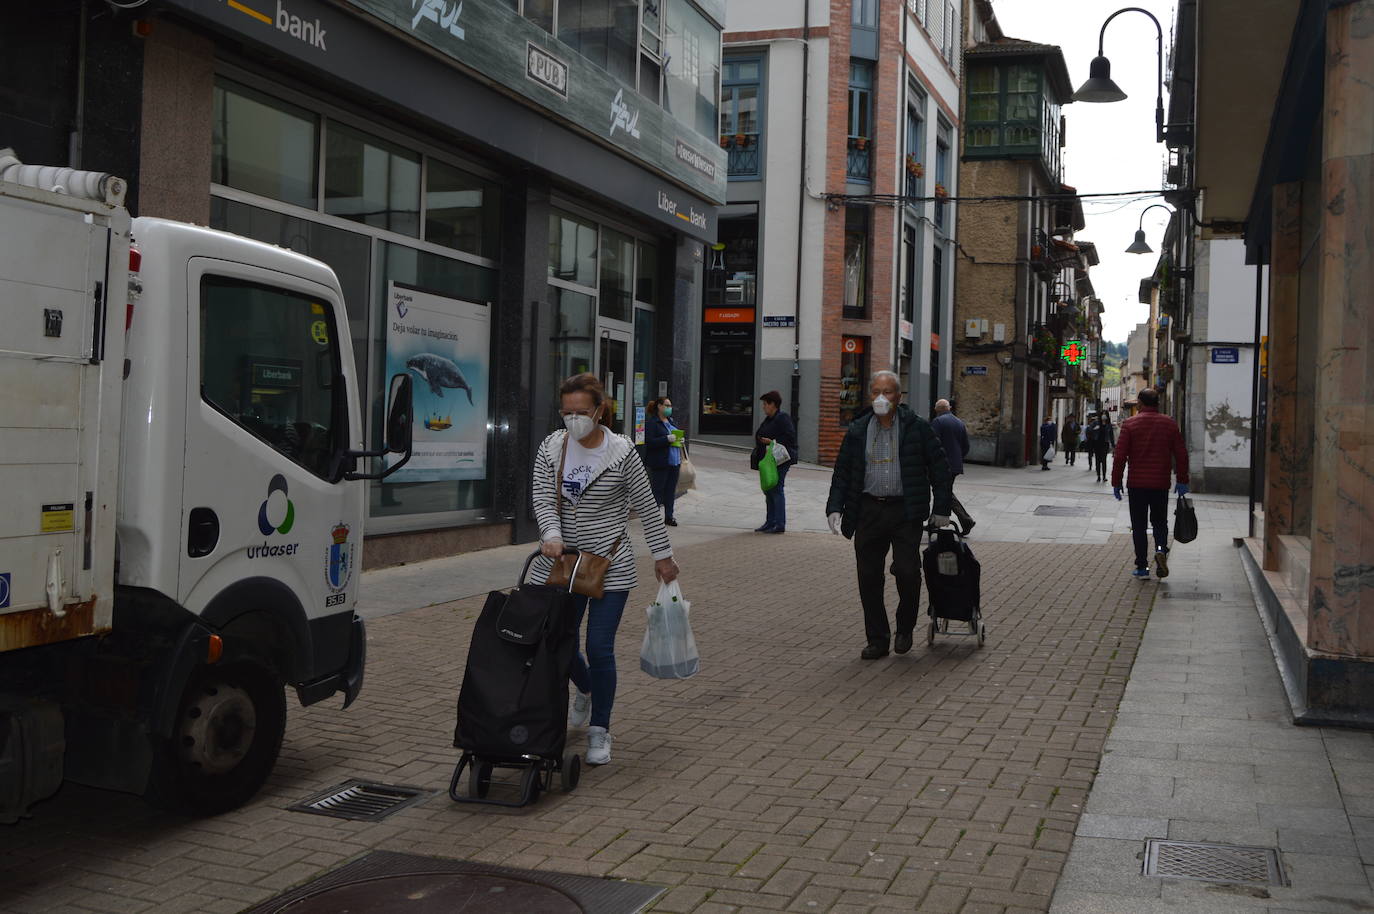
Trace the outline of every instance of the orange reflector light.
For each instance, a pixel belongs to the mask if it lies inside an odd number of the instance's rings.
[[[213,664],[217,662],[221,659],[223,652],[223,642],[221,636],[217,635],[211,635],[208,639],[206,660],[207,664]]]

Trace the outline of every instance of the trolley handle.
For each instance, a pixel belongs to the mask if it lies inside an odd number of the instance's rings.
[[[568,593],[572,593],[572,588],[582,560],[582,554],[580,550],[565,546],[561,555],[576,555],[577,559],[569,577]],[[527,557],[517,582],[517,586],[523,585],[531,565],[535,559],[542,555],[541,550],[535,550]]]

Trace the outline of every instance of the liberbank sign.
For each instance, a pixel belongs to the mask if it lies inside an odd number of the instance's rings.
[[[403,107],[603,195],[620,201],[704,240],[715,241],[715,208],[726,199],[726,152],[496,0],[164,0],[162,5],[324,72],[365,93]],[[653,170],[649,171],[593,145],[587,133]],[[578,126],[583,134],[562,125],[560,120]],[[664,206],[663,196],[682,204]]]

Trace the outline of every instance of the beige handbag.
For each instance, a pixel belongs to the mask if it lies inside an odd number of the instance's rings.
[[[601,598],[604,594],[604,583],[607,572],[623,538],[619,537],[612,545],[610,558],[580,549],[577,554],[565,553],[555,560],[545,584],[595,599]],[[565,439],[555,482],[557,493],[557,510],[561,521],[562,491],[562,481],[566,455],[567,444]]]
[[[684,449],[679,469],[680,470],[675,490],[675,496],[680,496],[690,489],[695,488],[696,473],[688,455]]]

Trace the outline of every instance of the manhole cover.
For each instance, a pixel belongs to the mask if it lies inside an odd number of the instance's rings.
[[[378,821],[408,806],[415,804],[428,797],[433,792],[412,787],[387,785],[357,780],[352,780],[315,795],[287,809],[294,811],[360,821]]]
[[[1212,600],[1220,600],[1223,594],[1217,593],[1199,592],[1167,591],[1160,592],[1161,599],[1197,601]]]
[[[1043,516],[1071,517],[1086,516],[1090,513],[1087,507],[1075,506],[1049,505],[1040,505],[1034,509],[1033,514]]]
[[[1166,841],[1158,839],[1147,839],[1144,875],[1168,878],[1230,883],[1269,885],[1287,885],[1286,879],[1276,850],[1271,848],[1204,843]]]
[[[337,914],[343,910],[355,914],[479,914],[637,914],[666,890],[663,886],[553,872],[520,869],[375,850],[307,884],[251,909],[247,914]]]

